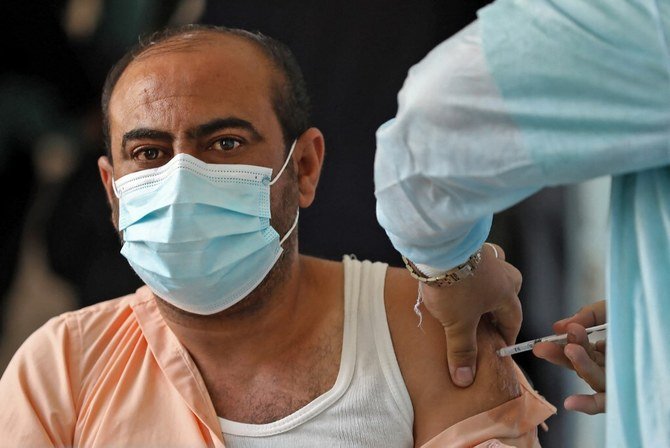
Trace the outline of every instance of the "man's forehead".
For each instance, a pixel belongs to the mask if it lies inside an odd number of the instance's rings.
[[[114,110],[120,105],[124,110],[168,98],[195,96],[236,98],[245,102],[263,101],[269,103],[272,93],[272,77],[275,76],[267,57],[257,45],[243,38],[210,32],[181,36],[162,42],[144,52],[130,63],[120,78],[112,94],[110,105],[110,113],[114,116]]]
[[[276,70],[263,51],[258,45],[238,38],[229,39],[206,40],[194,46],[192,40],[186,45],[160,47],[129,64],[114,88],[108,106],[110,145],[112,152],[122,151],[122,145],[127,135],[142,130],[158,131],[182,142],[203,134],[202,129],[210,129],[212,124],[233,120],[246,123],[262,140],[273,141],[283,139],[282,127],[275,108],[276,86],[273,81]],[[242,126],[225,125],[227,127],[246,128]]]
[[[153,84],[151,80],[164,81],[169,79],[172,83],[171,87],[176,87],[181,84],[191,87],[196,79],[199,85],[210,85],[219,82],[231,82],[240,83],[239,88],[262,87],[270,87],[274,70],[267,56],[257,44],[238,36],[206,31],[177,36],[150,47],[135,58],[124,71],[117,84],[120,89],[115,88],[112,96],[136,82],[143,80]]]

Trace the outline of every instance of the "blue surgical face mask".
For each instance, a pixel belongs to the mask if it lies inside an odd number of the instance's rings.
[[[126,175],[114,182],[114,191],[119,200],[119,229],[122,233],[124,242],[121,252],[141,279],[161,298],[182,310],[203,315],[215,314],[234,305],[256,288],[274,266],[283,250],[281,246],[297,225],[298,213],[292,226],[281,239],[270,223],[270,188],[283,172],[290,160],[296,142],[294,142],[284,164],[274,179],[270,168],[248,165],[224,164],[208,164],[187,154],[178,154],[164,166]]]

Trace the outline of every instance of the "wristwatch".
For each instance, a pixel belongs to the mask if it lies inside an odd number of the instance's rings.
[[[429,286],[443,287],[452,285],[465,278],[473,275],[478,266],[481,261],[482,255],[482,250],[480,247],[474,254],[470,256],[466,262],[451,269],[437,276],[429,277],[419,270],[416,265],[403,255],[402,258],[411,276]]]

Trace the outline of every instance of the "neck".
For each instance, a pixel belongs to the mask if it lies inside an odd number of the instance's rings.
[[[202,316],[184,312],[159,299],[159,308],[169,326],[194,359],[198,365],[221,362],[232,363],[242,366],[257,363],[276,357],[295,346],[317,323],[318,315],[315,308],[309,305],[308,298],[314,295],[315,284],[309,280],[310,262],[296,253],[284,253],[277,264],[260,285],[248,296],[231,308],[210,316]]]

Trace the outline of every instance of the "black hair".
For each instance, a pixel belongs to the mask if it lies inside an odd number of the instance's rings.
[[[282,80],[273,83],[271,101],[283,133],[284,143],[287,147],[310,126],[310,101],[303,75],[293,54],[286,45],[262,33],[220,26],[197,24],[190,24],[177,27],[170,27],[141,38],[138,43],[127,52],[109,71],[104,84],[101,98],[103,134],[106,151],[111,163],[111,142],[109,118],[109,104],[112,93],[118,81],[125,70],[134,60],[145,52],[169,40],[195,33],[219,33],[224,35],[240,37],[258,46],[268,58],[281,75]]]

